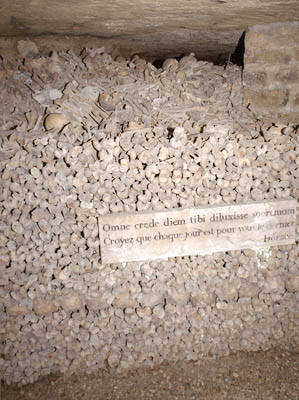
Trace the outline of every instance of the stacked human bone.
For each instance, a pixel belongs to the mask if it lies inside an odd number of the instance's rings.
[[[121,369],[153,366],[165,361],[194,360],[207,356],[220,356],[239,350],[249,351],[299,343],[299,273],[298,248],[294,245],[272,247],[261,251],[251,249],[217,253],[207,256],[175,257],[163,260],[102,265],[100,255],[97,217],[111,213],[167,209],[298,197],[298,171],[299,159],[296,127],[275,125],[270,121],[258,121],[242,104],[241,70],[228,64],[225,68],[196,60],[192,55],[176,60],[167,60],[160,69],[136,57],[132,60],[113,59],[101,49],[84,51],[80,57],[67,53],[17,62],[1,61],[0,88],[2,96],[1,133],[1,273],[0,277],[2,378],[8,382],[31,383],[43,375],[58,371],[72,373],[84,365],[90,371],[107,366]]]

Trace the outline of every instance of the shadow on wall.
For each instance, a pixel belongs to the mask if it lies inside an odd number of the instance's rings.
[[[229,61],[233,64],[235,64],[242,67],[243,69],[244,65],[244,61],[245,45],[245,33],[244,31],[242,35],[240,38],[236,48],[234,52],[231,56]]]
[[[244,66],[245,41],[245,32],[243,32],[243,33],[239,40],[234,52],[227,58],[224,58],[224,54],[220,54],[217,60],[218,61],[213,62],[214,65],[222,65],[220,66],[226,65],[229,63],[237,65],[243,68]],[[162,68],[165,59],[158,58],[158,59],[153,60],[149,60],[157,69]],[[176,57],[172,57],[174,58],[178,61],[187,54],[183,54],[181,55]],[[201,59],[200,61],[206,61]]]

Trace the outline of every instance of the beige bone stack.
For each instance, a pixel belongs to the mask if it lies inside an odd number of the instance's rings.
[[[298,142],[295,126],[277,126],[270,121],[258,121],[242,104],[241,71],[235,66],[222,67],[198,61],[191,55],[179,60],[168,60],[160,70],[138,58],[115,61],[101,49],[87,50],[80,58],[71,53],[54,54],[49,58],[26,59],[24,63],[1,62],[1,69],[9,71],[0,83],[2,97],[0,162],[1,172],[1,272],[0,276],[1,316],[0,328],[3,377],[7,382],[31,382],[53,371],[73,372],[83,365],[93,370],[108,365],[122,369],[156,365],[164,361],[192,360],[211,355],[219,356],[238,350],[256,350],[299,341],[298,328],[299,265],[297,245],[282,246],[260,251],[250,250],[216,253],[209,256],[180,257],[143,263],[101,264],[97,218],[101,215],[126,211],[158,210],[206,205],[298,197]]]

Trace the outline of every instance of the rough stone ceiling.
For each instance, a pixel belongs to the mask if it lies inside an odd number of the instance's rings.
[[[0,37],[32,37],[39,38],[46,35],[66,35],[74,37],[86,37],[87,47],[89,38],[97,38],[99,42],[109,48],[118,48],[131,54],[137,53],[150,58],[165,58],[171,56],[178,56],[184,53],[195,52],[199,58],[213,61],[224,60],[234,51],[243,32],[249,25],[288,21],[299,21],[299,0],[50,0],[1,0],[0,5],[1,24],[0,29]]]

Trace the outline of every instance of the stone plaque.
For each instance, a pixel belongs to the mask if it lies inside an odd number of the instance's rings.
[[[188,209],[176,209],[164,211],[151,212],[108,214],[99,218],[99,225],[102,263],[111,263],[133,261],[141,261],[188,255],[206,255],[214,252],[266,247],[295,243],[296,213],[296,202],[293,198],[286,200],[277,200],[254,203],[230,205],[201,207]]]

